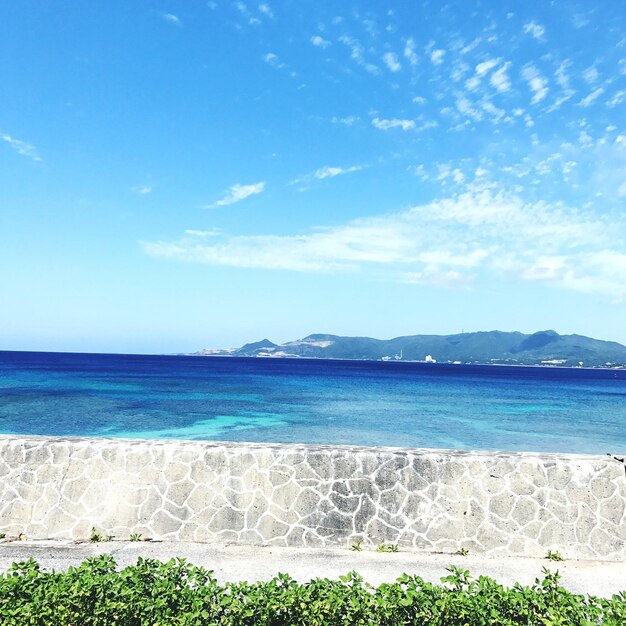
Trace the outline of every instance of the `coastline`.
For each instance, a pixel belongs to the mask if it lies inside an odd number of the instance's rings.
[[[162,356],[181,356],[197,358],[226,359],[237,359],[249,361],[286,361],[309,362],[331,362],[343,364],[352,363],[375,364],[383,364],[388,367],[408,365],[415,366],[423,366],[434,371],[438,369],[461,370],[465,368],[487,368],[485,372],[510,369],[521,370],[572,372],[582,372],[589,373],[596,372],[611,373],[620,372],[619,376],[607,376],[608,379],[613,378],[626,380],[626,366],[614,367],[588,366],[576,367],[555,365],[490,363],[478,362],[465,363],[443,362],[431,362],[415,360],[351,359],[345,359],[329,357],[322,358],[318,357],[282,356],[247,356],[220,354],[207,354],[187,353],[189,354],[167,355]]]
[[[438,368],[462,369],[469,367],[477,368],[530,370],[576,372],[624,372],[619,378],[626,380],[626,364],[614,367],[598,366],[582,366],[578,367],[558,365],[524,364],[503,363],[469,362],[460,363],[452,362],[430,362],[421,360],[395,359],[388,360],[378,359],[319,357],[303,357],[295,355],[287,356],[246,356],[231,354],[170,353],[139,353],[105,352],[52,351],[34,350],[0,350],[0,355],[7,354],[87,356],[134,357],[196,358],[226,359],[231,360],[238,359],[244,361],[274,361],[321,362],[380,364],[393,367],[399,365],[425,366],[434,370]]]

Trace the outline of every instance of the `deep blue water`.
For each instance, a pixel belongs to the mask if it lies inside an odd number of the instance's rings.
[[[25,434],[344,444],[591,453],[626,453],[626,371],[436,365],[415,363],[116,355],[0,352],[0,433]]]

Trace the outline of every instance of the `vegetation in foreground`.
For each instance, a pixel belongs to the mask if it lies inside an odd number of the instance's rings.
[[[468,570],[452,567],[440,586],[431,584],[416,576],[404,575],[395,582],[373,587],[353,572],[336,580],[316,579],[302,585],[283,573],[268,582],[219,584],[209,570],[191,565],[180,559],[163,563],[150,559],[139,559],[137,564],[117,571],[114,559],[108,554],[89,559],[65,572],[44,572],[33,559],[16,564],[0,578],[0,623],[4,626],[44,625],[67,626],[146,626],[253,625],[258,626],[407,625],[412,624],[445,626],[528,625],[591,625],[624,626],[626,622],[626,592],[608,599],[572,594],[559,585],[559,575],[544,569],[544,579],[529,587],[515,586],[509,590],[488,577],[470,578]]]

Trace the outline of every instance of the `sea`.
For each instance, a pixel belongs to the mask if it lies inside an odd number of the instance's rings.
[[[573,453],[626,454],[626,370],[461,365],[402,362],[259,358],[47,353],[0,351],[0,434],[295,443]]]

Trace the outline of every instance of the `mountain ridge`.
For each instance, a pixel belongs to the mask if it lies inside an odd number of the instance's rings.
[[[192,354],[200,356],[229,356],[354,359],[359,360],[396,360],[437,362],[533,365],[609,367],[626,366],[626,346],[612,341],[600,340],[576,334],[562,335],[551,329],[528,334],[515,331],[481,331],[448,335],[406,335],[385,340],[368,337],[343,336],[323,333],[313,333],[303,338],[277,345],[268,339],[246,344],[240,348],[227,350],[205,349]]]

